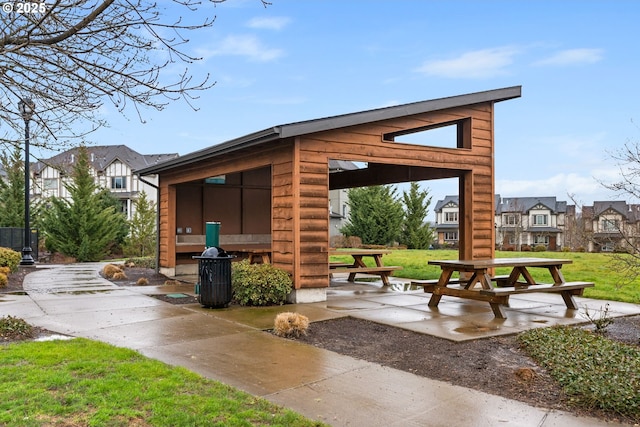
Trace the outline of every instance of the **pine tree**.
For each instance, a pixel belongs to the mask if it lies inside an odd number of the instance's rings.
[[[372,187],[354,188],[349,190],[348,194],[350,210],[349,222],[340,230],[345,236],[359,236],[364,244],[388,245],[398,241],[401,232],[404,215],[402,204],[397,198],[395,188],[388,186],[370,186]]]
[[[406,211],[404,225],[400,242],[405,245],[410,249],[427,249],[433,240],[433,234],[432,229],[425,221],[431,201],[431,197],[429,197],[428,191],[420,191],[418,183],[412,181],[409,192],[403,192],[403,199]]]
[[[10,157],[6,152],[0,156],[0,160],[2,167],[6,173],[5,177],[0,176],[0,227],[24,227],[24,204],[25,196],[24,163],[21,157],[21,150],[16,147]]]
[[[129,230],[130,234],[126,240],[124,250],[125,255],[139,257],[150,257],[155,255],[156,245],[156,204],[148,200],[145,192],[143,191],[134,203],[135,212],[129,226]]]
[[[86,147],[80,147],[70,183],[65,183],[65,187],[70,195],[70,200],[56,197],[50,198],[48,209],[41,210],[44,217],[42,221],[43,232],[46,237],[48,247],[68,256],[74,257],[78,262],[97,261],[104,257],[117,240],[121,232],[124,219],[122,214],[117,211],[113,205],[105,206],[104,196],[95,183],[91,175]]]

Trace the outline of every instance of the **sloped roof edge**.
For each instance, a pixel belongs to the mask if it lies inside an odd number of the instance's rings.
[[[184,166],[212,156],[226,153],[279,139],[286,138],[362,124],[462,106],[487,102],[496,102],[521,97],[521,85],[504,88],[418,102],[382,108],[286,124],[276,126],[197,151],[134,172],[140,175],[146,175],[153,174],[179,166]]]

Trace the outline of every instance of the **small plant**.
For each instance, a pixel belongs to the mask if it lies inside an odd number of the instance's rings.
[[[0,247],[0,267],[9,267],[9,272],[13,272],[17,271],[20,262],[22,257],[20,253],[9,248],[4,247]]]
[[[290,338],[296,338],[306,334],[309,324],[309,319],[305,316],[298,313],[288,312],[278,313],[275,319],[274,326],[274,334],[281,337]]]
[[[245,306],[254,306],[281,305],[285,303],[288,296],[292,289],[292,281],[290,276],[285,270],[275,267],[270,264],[250,264],[248,260],[232,263],[232,287],[234,300],[240,305]]]
[[[178,280],[172,279],[168,279],[162,284],[165,286],[176,286],[181,284],[182,283]]]
[[[127,279],[127,277],[124,271],[118,271],[113,274],[111,278],[114,280],[123,280]]]
[[[604,308],[604,310],[599,310],[597,314],[590,312],[586,304],[584,307],[585,311],[584,316],[595,328],[595,332],[600,334],[604,334],[609,326],[614,323],[614,319],[610,316],[609,311],[609,304],[607,303]]]
[[[0,288],[6,287],[8,283],[8,275],[5,273],[1,271],[0,272]]]
[[[149,280],[143,276],[136,281],[136,285],[139,286],[145,286],[149,285]]]
[[[19,318],[13,317],[9,315],[0,319],[0,337],[4,340],[31,338],[33,335],[33,327],[23,320]]]
[[[115,275],[119,273],[123,273],[123,267],[122,265],[114,264],[108,264],[103,267],[102,272],[103,276],[108,279],[112,279]]]

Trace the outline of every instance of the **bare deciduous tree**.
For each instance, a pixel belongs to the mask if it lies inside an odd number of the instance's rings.
[[[188,66],[198,59],[187,51],[188,35],[213,25],[215,18],[213,6],[226,0],[168,0],[157,3],[144,0],[55,0],[40,4],[6,0],[0,16],[0,90],[2,94],[0,117],[5,137],[1,142],[16,144],[5,136],[13,129],[19,136],[22,125],[16,106],[20,98],[31,97],[37,101],[36,121],[51,138],[36,138],[33,143],[48,148],[63,146],[65,141],[81,136],[104,124],[96,113],[105,102],[111,102],[121,113],[132,108],[141,120],[140,107],[160,110],[173,100],[184,99],[190,106],[198,92],[214,85],[208,75],[194,76]]]

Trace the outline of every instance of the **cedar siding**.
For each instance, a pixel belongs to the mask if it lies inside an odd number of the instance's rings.
[[[182,219],[191,216],[192,234],[203,234],[205,221],[221,221],[221,235],[259,233],[271,235],[272,264],[291,272],[296,290],[323,289],[329,287],[329,190],[457,177],[460,183],[460,258],[492,258],[495,244],[494,223],[494,136],[493,127],[495,102],[520,97],[520,86],[467,95],[278,126],[193,153],[137,172],[141,174],[157,173],[159,177],[159,266],[169,272],[188,260],[176,253],[176,230],[182,227]],[[457,131],[455,141],[448,147],[425,146],[403,142],[405,134],[453,125]],[[366,163],[368,167],[329,174],[329,160],[340,160]],[[239,179],[232,191],[230,182],[218,187],[204,184],[204,178],[225,175],[228,180]],[[214,191],[222,191],[225,186],[230,193],[216,202]],[[259,178],[252,184],[246,181],[252,174]]]

